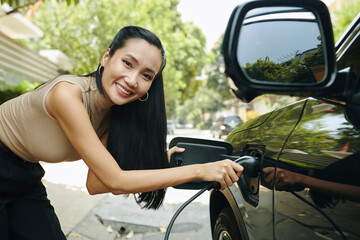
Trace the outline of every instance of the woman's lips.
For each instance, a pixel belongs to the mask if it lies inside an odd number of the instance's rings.
[[[119,84],[116,83],[117,89],[118,89],[120,93],[124,93],[121,95],[129,96],[133,93],[123,87]]]

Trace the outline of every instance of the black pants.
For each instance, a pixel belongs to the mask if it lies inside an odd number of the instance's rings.
[[[65,240],[66,238],[61,229],[59,221],[47,196],[45,188],[41,181],[44,171],[40,164],[26,162],[11,152],[8,148],[0,149],[0,240]]]

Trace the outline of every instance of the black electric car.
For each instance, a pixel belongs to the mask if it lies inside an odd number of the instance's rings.
[[[245,102],[249,102],[257,96],[267,93],[295,96],[299,96],[299,101],[280,109],[267,113],[240,125],[229,134],[225,141],[232,147],[219,157],[212,157],[206,154],[202,161],[209,161],[230,155],[235,157],[252,156],[257,162],[259,170],[255,175],[243,174],[238,183],[222,191],[212,190],[210,197],[210,213],[213,239],[295,239],[360,239],[360,91],[359,87],[360,65],[360,13],[354,20],[338,42],[334,44],[331,21],[327,7],[323,2],[316,0],[255,0],[237,6],[231,16],[224,37],[222,51],[231,89],[235,96]],[[219,144],[199,140],[190,140],[190,144],[198,144],[202,150],[208,153],[219,148]],[[187,164],[180,154],[172,160],[175,165]],[[179,186],[185,188],[197,188],[197,182]],[[194,151],[197,155],[188,163],[199,161],[198,151]]]

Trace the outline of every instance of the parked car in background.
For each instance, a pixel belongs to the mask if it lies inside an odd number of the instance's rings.
[[[183,129],[189,129],[194,128],[194,126],[191,122],[184,120],[178,120],[176,124],[176,128]]]
[[[231,89],[237,98],[247,103],[263,93],[297,96],[301,96],[302,100],[277,110],[267,113],[240,125],[229,134],[225,141],[232,145],[231,155],[235,157],[252,156],[260,166],[258,174],[252,176],[246,175],[246,168],[239,181],[230,187],[220,191],[212,190],[210,194],[210,217],[213,239],[239,240],[250,239],[274,239],[281,240],[294,239],[360,239],[360,68],[360,13],[354,20],[335,45],[329,13],[325,4],[318,0],[255,0],[242,3],[234,9],[225,32],[222,48],[226,71]],[[192,141],[200,144],[208,154],[218,149],[220,144],[216,143],[212,149],[199,139]],[[196,187],[195,183],[186,185],[189,190]],[[211,156],[205,159],[212,160]]]
[[[167,133],[173,135],[176,127],[175,122],[172,120],[167,120]]]
[[[210,128],[211,135],[215,138],[221,138],[222,136],[226,136],[236,127],[241,124],[241,120],[239,116],[232,115],[230,116],[222,116],[214,120]]]

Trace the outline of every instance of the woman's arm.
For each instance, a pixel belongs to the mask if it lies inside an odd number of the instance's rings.
[[[86,187],[88,191],[89,194],[92,195],[106,193],[108,193],[112,191],[104,185],[94,174],[89,167],[88,171],[86,183]]]
[[[110,192],[110,189],[109,189],[95,176],[93,172],[89,169],[88,172],[86,184],[89,194],[93,195],[96,194],[106,193]],[[186,149],[182,148],[180,148],[175,146],[168,150],[168,159],[170,162],[170,156],[176,152],[182,152]],[[100,139],[104,146],[106,147],[107,145],[108,134],[106,132]]]
[[[177,185],[197,179],[201,179],[205,181],[214,181],[219,182],[222,188],[232,185],[232,183],[237,181],[243,170],[242,166],[228,160],[205,164],[155,170],[141,170],[125,171],[121,169],[115,160],[100,141],[92,126],[87,112],[82,102],[82,97],[80,88],[73,84],[65,82],[61,82],[54,87],[49,93],[46,99],[46,107],[48,111],[59,123],[71,143],[89,168],[89,181],[95,177],[100,181],[103,186],[103,190],[108,190],[115,194],[146,192]],[[92,186],[99,187],[99,183]]]
[[[87,189],[90,195],[100,194],[103,193],[107,193],[111,192],[94,174],[89,167],[88,172],[86,184]],[[100,139],[102,143],[105,147],[107,146],[108,134],[109,133],[105,133]]]

